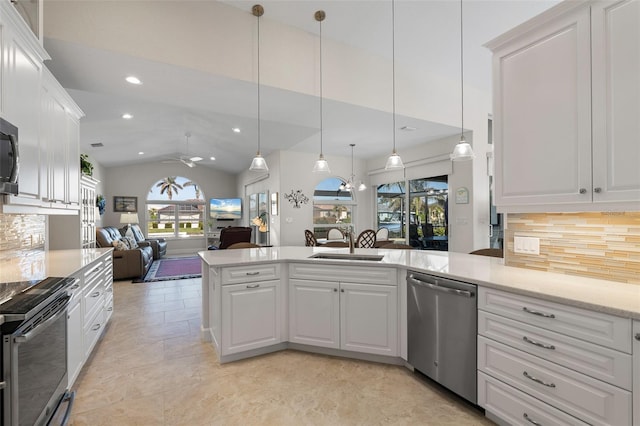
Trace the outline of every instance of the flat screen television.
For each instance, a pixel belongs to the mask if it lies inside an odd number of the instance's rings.
[[[211,198],[209,204],[210,218],[217,220],[236,220],[242,218],[242,203],[240,198]]]

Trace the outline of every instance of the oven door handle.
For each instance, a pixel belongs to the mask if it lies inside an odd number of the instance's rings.
[[[19,334],[13,337],[13,341],[16,343],[24,343],[29,341],[33,338],[39,334],[44,330],[51,324],[57,320],[66,313],[66,310],[70,302],[71,296],[67,295],[65,297],[65,301],[62,305],[58,307],[56,311],[48,318],[26,334]]]
[[[67,425],[69,421],[73,406],[75,398],[76,392],[74,391],[70,391],[72,392],[67,391],[63,397],[63,399],[61,403],[68,400],[69,401],[63,418],[60,424],[60,426],[67,426]]]

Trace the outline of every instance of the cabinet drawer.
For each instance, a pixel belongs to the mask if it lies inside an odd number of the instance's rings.
[[[85,325],[84,332],[84,349],[85,357],[88,357],[93,349],[104,328],[105,324],[105,313],[103,309],[99,309],[93,319]]]
[[[569,337],[547,330],[482,311],[478,311],[478,334],[487,337],[566,367],[631,391],[631,371],[632,359],[631,355]]]
[[[257,281],[280,279],[280,264],[255,264],[251,265],[222,268],[222,285],[229,284],[234,284]]]
[[[338,266],[334,265],[324,265],[301,263],[294,263],[289,265],[289,274],[290,278],[356,283],[371,284],[397,285],[397,271],[395,268],[375,267]]]
[[[596,425],[631,425],[631,393],[619,388],[568,369],[483,337],[478,336],[478,369],[520,390],[584,421]]]
[[[611,315],[578,308],[492,289],[478,287],[478,309],[487,311],[546,329],[625,352],[631,354],[631,320]]]
[[[84,318],[85,324],[91,318],[94,313],[96,309],[100,309],[104,304],[104,289],[102,281],[98,281],[91,287],[85,288],[83,295],[84,313]]]
[[[105,316],[104,320],[105,324],[109,321],[113,313],[114,306],[113,303],[113,297],[109,297],[105,302],[104,306]]]
[[[84,273],[84,278],[85,286],[91,286],[93,282],[103,277],[106,270],[109,269],[110,265],[104,264],[106,263],[100,260],[93,263],[90,268],[87,269]]]
[[[510,386],[479,371],[478,376],[478,405],[504,422],[512,425],[529,423],[533,425],[537,424],[546,426],[583,425],[588,425],[574,417],[569,415]]]

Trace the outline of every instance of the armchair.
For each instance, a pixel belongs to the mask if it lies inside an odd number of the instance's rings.
[[[163,238],[147,238],[146,239],[138,224],[132,224],[128,226],[130,226],[131,232],[139,247],[143,247],[150,246],[153,252],[153,260],[157,260],[166,255],[167,249],[167,241]],[[120,229],[120,234],[130,236],[130,234],[127,234],[127,227],[125,227]]]
[[[114,242],[123,238],[118,228],[109,226],[96,229],[96,240],[98,247],[108,248],[113,246],[113,279],[120,279],[142,277],[147,273],[153,261],[153,252],[151,246],[140,246],[137,248],[126,250],[119,250],[114,247]]]
[[[238,227],[230,226],[221,230],[220,235],[220,242],[218,247],[214,246],[210,246],[209,249],[215,250],[216,249],[227,249],[231,245],[236,243],[245,242],[250,242],[251,238],[252,228],[250,227]]]

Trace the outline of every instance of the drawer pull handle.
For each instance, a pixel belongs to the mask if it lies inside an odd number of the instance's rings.
[[[523,414],[523,418],[534,425],[539,426],[542,424],[530,418],[526,412],[524,413]]]
[[[526,342],[531,344],[545,349],[554,350],[556,349],[554,345],[550,345],[541,343],[528,338],[529,337],[523,336],[523,340]]]
[[[553,314],[549,314],[534,310],[532,310],[526,307],[523,307],[522,310],[528,313],[539,316],[547,318],[555,318],[555,315]]]
[[[96,298],[94,297],[98,297],[100,296],[100,292],[99,291],[95,291],[97,292],[91,294],[91,297]]]
[[[92,329],[94,331],[96,331],[100,329],[101,328],[101,324],[97,324],[93,326]]]
[[[635,338],[636,340],[640,341],[640,333],[636,333]]]
[[[524,370],[523,375],[525,377],[535,382],[551,388],[555,388],[557,386],[553,383],[547,383],[543,381],[542,380],[530,375],[525,371]]]
[[[250,289],[257,288],[261,285],[257,284],[253,284],[251,285],[247,285],[246,288]]]
[[[73,285],[68,289],[71,290],[75,290],[79,288],[80,286],[79,284],[75,284]]]
[[[249,276],[255,276],[260,274],[260,272],[246,272],[246,275]]]
[[[113,307],[110,307],[106,310],[110,312],[113,311]]]

